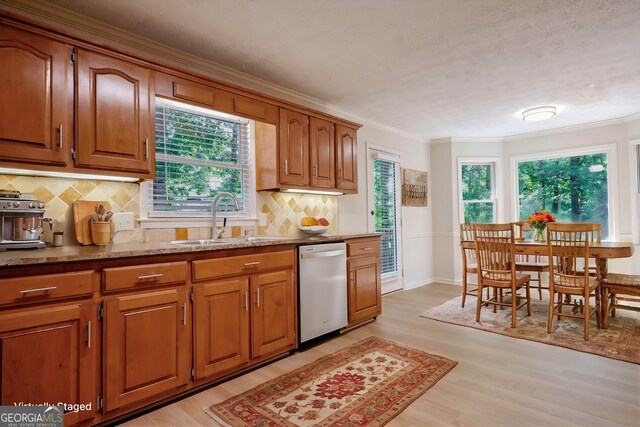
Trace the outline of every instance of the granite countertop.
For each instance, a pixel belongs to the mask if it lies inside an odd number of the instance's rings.
[[[361,233],[327,236],[315,236],[302,238],[274,237],[270,239],[266,236],[262,236],[257,240],[248,240],[244,238],[223,238],[221,243],[198,245],[182,245],[165,242],[132,243],[122,244],[110,244],[106,246],[81,246],[47,247],[43,249],[13,250],[0,251],[0,267],[9,266],[32,265],[52,263],[133,257],[222,250],[243,248],[293,244],[300,245],[341,241],[346,239],[381,236],[381,233]]]

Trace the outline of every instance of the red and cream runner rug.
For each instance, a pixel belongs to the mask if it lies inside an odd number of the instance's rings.
[[[283,375],[244,393],[212,406],[204,410],[222,426],[377,426],[384,425],[430,388],[452,369],[457,362],[375,337],[371,337],[335,353],[321,358],[292,372]]]

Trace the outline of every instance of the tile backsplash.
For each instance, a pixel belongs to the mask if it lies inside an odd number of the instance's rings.
[[[337,196],[271,192],[258,192],[257,201],[257,211],[267,215],[267,226],[258,227],[258,235],[277,235],[295,237],[301,237],[305,235],[297,227],[300,218],[304,216],[323,217],[329,221],[330,225],[327,231],[329,235],[338,233],[338,209]]]
[[[18,190],[23,193],[33,193],[36,199],[45,202],[45,217],[53,218],[53,231],[64,231],[64,245],[78,245],[75,235],[72,203],[79,199],[101,201],[108,201],[113,212],[133,212],[137,219],[140,215],[140,187],[138,183],[129,183],[82,179],[5,175],[0,175],[0,189]],[[257,235],[301,237],[305,234],[298,230],[297,225],[302,216],[325,217],[330,224],[327,234],[338,234],[338,201],[336,196],[270,192],[258,192],[256,201],[257,211],[267,215],[267,226],[250,225],[245,227],[235,226],[227,227],[224,236],[229,237],[243,236],[243,228],[255,230]],[[211,238],[210,227],[189,227],[158,229],[142,229],[136,220],[134,231],[119,231],[114,237],[114,243],[161,241],[180,239]],[[47,229],[42,239],[51,242],[51,231]]]
[[[128,183],[81,179],[4,175],[0,175],[0,189],[18,190],[22,193],[33,193],[36,199],[45,202],[45,217],[53,219],[53,231],[64,231],[64,245],[78,245],[75,235],[72,203],[79,199],[110,202],[112,212],[133,212],[135,217],[139,217],[139,204],[140,188],[138,183]],[[117,233],[114,240],[120,242],[143,241],[141,229],[137,228],[132,231],[125,231]],[[51,242],[51,231],[46,229],[42,240]]]

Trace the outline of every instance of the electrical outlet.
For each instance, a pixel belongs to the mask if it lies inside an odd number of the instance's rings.
[[[121,212],[119,213],[114,213],[112,219],[115,226],[114,231],[119,231],[134,230],[134,216],[133,212]]]
[[[267,214],[265,213],[259,213],[259,226],[267,226]]]

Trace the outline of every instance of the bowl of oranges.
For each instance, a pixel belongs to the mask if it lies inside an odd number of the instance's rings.
[[[313,235],[319,235],[324,234],[327,230],[330,223],[324,218],[316,218],[308,216],[301,218],[298,227],[302,232]]]

